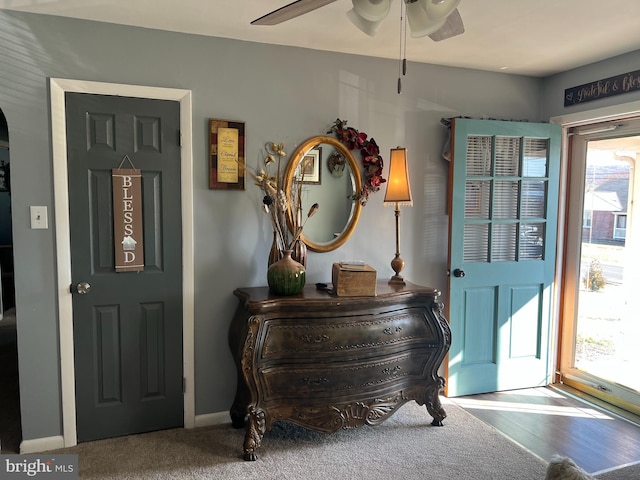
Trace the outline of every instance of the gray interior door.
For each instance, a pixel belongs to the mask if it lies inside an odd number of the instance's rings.
[[[183,425],[182,276],[181,194],[180,189],[179,104],[173,101],[68,93],[66,99],[69,199],[72,275],[76,405],[78,442],[174,427]],[[142,174],[142,193],[144,265],[143,271],[116,273],[114,266],[114,236],[111,171],[120,166],[125,154]],[[86,294],[79,294],[77,285],[84,282],[91,286]],[[132,168],[126,160],[121,168]]]

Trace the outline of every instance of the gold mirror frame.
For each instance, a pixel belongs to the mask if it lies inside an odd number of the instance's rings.
[[[347,149],[345,145],[333,137],[327,136],[316,136],[308,139],[298,146],[291,156],[284,174],[284,187],[287,198],[290,198],[291,190],[296,167],[308,151],[320,145],[325,144],[331,145],[335,148],[346,158],[351,169],[355,191],[354,207],[349,221],[344,229],[338,237],[331,241],[326,243],[318,243],[314,242],[302,234],[301,239],[309,250],[322,253],[331,251],[336,249],[342,245],[349,239],[356,227],[361,213],[362,205],[358,199],[362,192],[362,180],[359,166],[351,152]],[[289,210],[289,219],[293,213]],[[319,166],[324,169],[324,164]]]

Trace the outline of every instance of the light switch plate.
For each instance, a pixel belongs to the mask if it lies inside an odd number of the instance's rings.
[[[47,229],[48,227],[47,206],[30,206],[31,229]]]

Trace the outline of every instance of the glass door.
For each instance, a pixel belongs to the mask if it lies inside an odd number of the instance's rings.
[[[640,123],[629,121],[626,125],[614,124],[576,128],[571,138],[571,157],[565,278],[565,288],[561,352],[561,374],[564,382],[638,414],[640,407],[640,351],[637,346],[640,335],[640,321],[636,312],[640,311],[640,295],[638,291],[640,255],[640,219],[634,209],[634,199],[638,198],[640,185],[637,163],[640,158]]]

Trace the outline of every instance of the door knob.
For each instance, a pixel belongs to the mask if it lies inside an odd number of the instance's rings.
[[[465,272],[463,270],[459,269],[455,269],[453,272],[454,277],[459,277],[457,278],[463,277],[465,276]]]
[[[89,283],[85,282],[81,282],[76,285],[76,289],[77,293],[82,294],[87,294],[91,290],[91,286]]]

